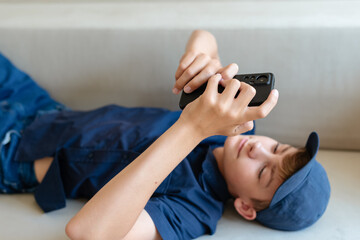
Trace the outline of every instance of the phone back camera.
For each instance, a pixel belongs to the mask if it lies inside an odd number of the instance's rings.
[[[268,77],[264,75],[259,75],[261,76],[258,76],[254,82],[254,84],[259,85],[267,85],[271,82],[270,81],[269,77]]]

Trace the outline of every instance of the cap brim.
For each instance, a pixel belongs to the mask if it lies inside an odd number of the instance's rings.
[[[307,164],[288,179],[279,187],[275,193],[269,206],[270,207],[271,207],[280,201],[300,185],[304,180],[308,174],[316,160],[315,159],[317,153],[319,148],[319,143],[320,143],[318,134],[316,132],[312,132],[309,136],[306,145],[305,145],[307,150],[310,155],[310,160]]]
[[[316,132],[312,132],[309,136],[306,144],[306,148],[310,155],[310,158],[313,159],[316,155],[319,149],[319,143],[320,143],[318,134]]]

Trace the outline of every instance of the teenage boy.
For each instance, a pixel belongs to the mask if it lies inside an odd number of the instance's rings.
[[[176,81],[173,92],[177,94],[182,89],[189,93],[208,80],[208,87],[202,96],[185,108],[183,112],[171,112],[163,109],[145,108],[127,108],[111,105],[91,111],[71,111],[53,100],[28,77],[14,68],[5,59],[1,59],[4,74],[0,79],[3,111],[1,119],[3,123],[1,156],[3,179],[3,192],[35,191],[36,201],[45,212],[65,206],[65,198],[87,197],[91,198],[67,225],[66,232],[71,239],[190,239],[208,233],[214,233],[216,224],[222,213],[224,204],[228,199],[234,198],[234,207],[245,219],[258,221],[270,227],[285,230],[297,230],[311,225],[323,214],[328,202],[330,190],[325,171],[315,159],[319,141],[316,133],[310,134],[305,148],[298,149],[266,137],[238,135],[253,129],[253,120],[266,116],[277,103],[278,93],[274,90],[265,103],[258,107],[246,107],[256,93],[252,87],[232,79],[238,70],[234,63],[222,69],[218,56],[215,38],[207,31],[195,31],[191,36],[176,74]],[[221,95],[216,91],[219,83],[225,85],[225,90]],[[240,95],[233,98],[239,89]]]

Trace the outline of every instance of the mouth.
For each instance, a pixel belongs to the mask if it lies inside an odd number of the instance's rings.
[[[248,140],[249,139],[245,138],[241,140],[239,144],[238,148],[237,159],[239,156],[241,151],[245,144]]]

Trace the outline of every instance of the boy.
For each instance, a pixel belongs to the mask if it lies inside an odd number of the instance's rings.
[[[269,227],[286,230],[296,230],[309,226],[321,216],[326,207],[330,191],[326,173],[315,158],[319,143],[316,133],[310,135],[305,148],[298,149],[266,137],[238,135],[253,129],[253,120],[266,116],[276,104],[278,95],[276,90],[271,93],[267,101],[259,107],[246,107],[255,93],[253,88],[232,79],[239,69],[233,63],[222,69],[217,52],[216,41],[210,33],[196,30],[191,37],[176,74],[176,81],[173,91],[176,95],[182,89],[189,93],[208,80],[208,87],[200,98],[187,106],[183,112],[171,112],[163,109],[135,108],[129,109],[116,106],[108,106],[87,112],[71,111],[53,100],[31,80],[15,69],[2,57],[0,74],[2,136],[1,155],[2,189],[7,192],[34,191],[37,202],[45,212],[64,207],[66,198],[84,197],[91,198],[67,225],[66,232],[71,239],[188,239],[215,232],[216,223],[222,214],[224,202],[233,197],[235,209],[247,220],[256,219]],[[216,93],[219,82],[225,86],[225,91],[221,94]],[[241,93],[235,100],[234,96],[239,89]]]

